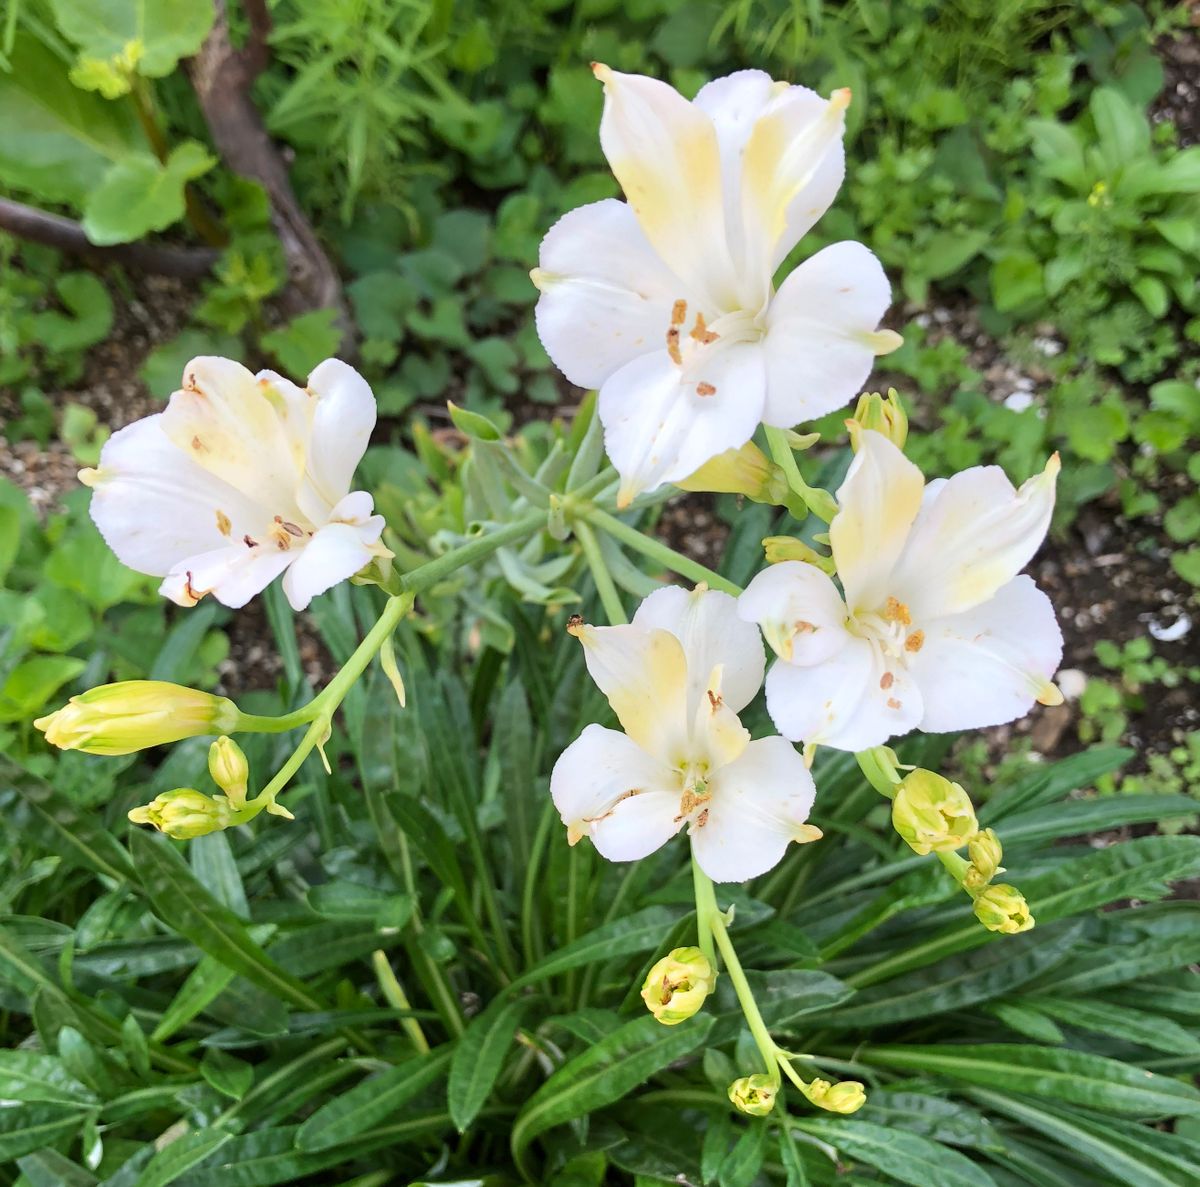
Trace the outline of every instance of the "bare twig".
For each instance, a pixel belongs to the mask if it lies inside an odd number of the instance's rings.
[[[144,242],[105,246],[92,245],[79,222],[54,214],[48,213],[9,199],[0,198],[0,229],[20,238],[86,257],[98,263],[117,263],[137,272],[170,276],[185,279],[199,279],[211,271],[220,255],[219,251],[209,248],[183,248]]]
[[[270,15],[263,0],[243,0],[252,31],[246,48],[238,51],[231,42],[226,0],[213,0],[216,11],[214,26],[198,54],[189,63],[190,78],[214,142],[226,165],[236,173],[262,183],[270,201],[273,225],[280,240],[289,271],[290,288],[284,295],[284,303],[293,312],[323,308],[336,309],[343,332],[343,351],[353,341],[340,278],[294,195],[283,159],[270,138],[250,94],[251,83],[267,62],[266,39],[270,29]]]

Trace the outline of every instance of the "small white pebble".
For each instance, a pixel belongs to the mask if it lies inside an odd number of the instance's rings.
[[[1088,683],[1088,677],[1084,672],[1078,669],[1069,668],[1060,670],[1055,681],[1065,700],[1070,701],[1078,700],[1082,695]]]
[[[1186,637],[1190,631],[1192,623],[1189,614],[1181,613],[1174,621],[1168,624],[1163,624],[1155,620],[1151,621],[1148,628],[1150,634],[1156,641],[1169,643],[1178,641]]]
[[[1034,397],[1028,390],[1019,390],[1012,393],[1004,399],[1004,406],[1015,412],[1022,412],[1034,404]]]

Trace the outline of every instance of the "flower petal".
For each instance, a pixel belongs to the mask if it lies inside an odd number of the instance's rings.
[[[919,724],[924,731],[941,732],[980,728],[1008,722],[1026,714],[1037,700],[1057,703],[1056,691],[1050,682],[1062,658],[1062,634],[1051,602],[1029,576],[1018,576],[1001,588],[991,600],[964,612],[934,621],[926,627],[923,647],[910,659],[911,670],[924,698],[924,714]]]
[[[832,580],[815,566],[798,561],[786,561],[771,565],[754,577],[738,600],[738,612],[745,620],[758,624],[772,647],[783,660],[802,666],[824,662],[843,648],[850,637],[845,628],[847,609]]]
[[[861,638],[851,636],[844,647],[827,661],[803,668],[779,660],[771,669],[766,679],[767,708],[779,732],[791,740],[826,745],[843,750],[856,751],[879,745],[914,728],[921,719],[923,708],[919,688],[901,665],[885,662],[880,650]]]
[[[687,477],[713,457],[750,439],[760,420],[764,388],[763,352],[758,344],[703,347],[697,362],[683,370],[663,351],[637,357],[614,374],[600,389],[599,413],[605,429],[606,451],[623,479],[618,501],[625,506],[639,493]]]
[[[604,85],[605,102],[600,131],[601,146],[646,236],[663,261],[707,307],[729,307],[736,292],[735,276],[725,243],[720,156],[714,124],[707,115],[664,82],[647,77],[616,72],[598,63],[592,70]]]
[[[633,618],[633,625],[644,628],[666,630],[680,640],[686,659],[688,672],[688,715],[693,717],[707,689],[714,667],[722,666],[721,696],[731,711],[737,714],[752,700],[761,686],[765,670],[765,657],[758,631],[748,622],[739,619],[737,600],[722,592],[698,587],[690,592],[678,586],[667,586],[652,592],[640,605]]]
[[[837,494],[838,511],[831,522],[829,533],[838,573],[846,595],[845,601],[852,614],[881,611],[887,597],[892,594],[892,573],[905,547],[911,527],[921,505],[924,481],[920,472],[891,441],[876,431],[861,432],[859,449]]]
[[[602,627],[583,625],[571,628],[582,644],[588,672],[607,698],[628,736],[648,753],[675,766],[685,754],[688,733],[687,708],[687,663],[678,638],[666,631],[629,625]]]
[[[310,432],[311,436],[305,470],[305,484],[324,503],[325,513],[321,516],[309,515],[315,523],[323,522],[332,507],[349,492],[355,471],[365,452],[376,422],[377,410],[375,398],[369,385],[355,369],[337,359],[327,359],[312,370],[307,383],[307,391],[313,403]]]
[[[257,537],[267,526],[262,511],[243,494],[206,469],[195,464],[170,441],[162,430],[162,414],[155,414],[120,429],[103,445],[98,468],[81,472],[81,479],[93,489],[90,512],[104,539],[123,564],[142,573],[163,576],[184,558],[223,548],[247,534]]]
[[[585,388],[598,388],[610,375],[639,354],[664,348],[675,299],[686,298],[683,283],[668,270],[647,240],[630,206],[612,198],[569,211],[550,230],[542,241],[538,267],[531,275],[541,294],[534,310],[539,337],[549,356],[571,382]]]
[[[774,427],[789,427],[840,408],[858,393],[871,371],[876,354],[892,348],[897,339],[876,329],[892,298],[889,283],[876,257],[859,243],[843,242],[831,245],[802,263],[789,275],[770,304],[766,317],[767,396],[763,420]]]
[[[771,275],[796,243],[788,237],[799,228],[806,229],[822,215],[836,192],[843,173],[842,138],[844,131],[844,112],[851,98],[848,90],[835,91],[828,101],[804,87],[790,86],[777,95],[761,112],[745,145],[741,194],[744,252],[741,263],[745,273]]]
[[[741,882],[765,873],[779,862],[811,810],[815,794],[814,782],[800,754],[783,738],[770,737],[751,742],[738,759],[715,773],[707,786],[712,797],[702,824],[698,817],[690,830],[692,848],[701,870],[716,882]]]
[[[215,357],[198,357],[189,362],[184,371],[183,388],[173,394],[160,422],[167,437],[195,463],[233,486],[271,515],[279,515],[290,521],[304,518],[295,500],[303,470],[306,442],[295,435],[297,418],[289,403],[295,385],[275,386],[270,376],[256,377],[233,360]]]
[[[231,608],[240,608],[261,592],[299,556],[298,550],[282,551],[269,543],[251,547],[238,543],[187,558],[177,563],[165,577],[159,588],[161,594],[180,606],[191,607],[209,593],[218,601]]]
[[[961,613],[988,600],[1026,566],[1039,548],[1048,529],[1055,502],[1055,484],[1060,465],[1056,453],[1043,470],[1016,490],[999,467],[974,467],[950,477],[922,506],[895,574],[895,595],[909,606],[915,621]]]
[[[615,861],[637,860],[656,850],[679,830],[680,793],[670,789],[671,772],[622,733],[592,724],[561,754],[552,771],[550,785],[552,799],[573,843],[584,835],[590,836],[603,856]]]
[[[373,554],[364,538],[363,529],[354,525],[342,523],[330,523],[316,532],[303,547],[287,572],[283,584],[284,591],[293,609],[299,611],[307,608],[312,599],[350,577],[368,564]]]

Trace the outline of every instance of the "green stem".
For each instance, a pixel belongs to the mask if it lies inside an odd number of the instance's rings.
[[[723,917],[716,902],[715,889],[711,880],[694,865],[694,879],[698,918],[707,923],[707,929],[715,939],[750,1030],[764,1062],[767,1073],[777,1088],[780,1082],[780,1072],[778,1050],[767,1029],[728,933]]]
[[[620,595],[613,581],[603,557],[595,533],[586,521],[577,519],[573,525],[575,534],[579,541],[610,625],[622,625],[627,623],[628,619],[621,601]]]
[[[794,452],[783,429],[766,427],[765,432],[773,460],[783,471],[790,488],[804,503],[806,509],[816,515],[824,522],[829,523],[836,509],[836,505],[828,492],[811,487],[804,480],[796,461]],[[789,506],[789,511],[797,518],[795,509]]]
[[[697,924],[699,947],[711,964],[716,968],[716,953],[714,943],[714,934],[713,914],[716,909],[715,895],[712,890],[712,883],[702,871],[693,856],[692,867],[694,888],[697,911]]]
[[[864,776],[874,789],[890,800],[895,798],[901,778],[895,767],[894,756],[885,746],[854,753],[855,757]]]
[[[704,582],[711,588],[736,596],[742,592],[741,588],[718,573],[676,551],[660,541],[643,533],[597,507],[589,506],[579,510],[578,516],[614,539],[671,570],[696,582]]]

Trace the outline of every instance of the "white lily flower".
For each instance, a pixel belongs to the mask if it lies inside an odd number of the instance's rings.
[[[269,370],[254,375],[233,360],[200,356],[185,367],[182,389],[173,394],[166,409],[115,432],[103,447],[98,468],[81,471],[80,479],[92,488],[91,514],[104,539],[123,563],[136,571],[164,578],[159,592],[181,606],[193,606],[208,592],[227,606],[240,608],[284,571],[284,592],[295,609],[362,569],[373,557],[391,555],[379,542],[385,520],[373,513],[372,495],[349,488],[376,421],[376,404],[370,388],[355,370],[334,358],[319,364],[303,389]]]
[[[890,301],[890,287],[878,260],[862,245],[848,241],[828,246],[795,269],[776,293],[772,277],[788,253],[829,207],[844,177],[842,137],[849,90],[836,91],[828,101],[805,88],[775,82],[762,71],[742,71],[707,84],[691,103],[662,81],[592,66],[605,91],[601,144],[628,201],[605,200],[573,210],[548,231],[532,279],[542,292],[535,311],[540,338],[554,362],[575,385],[598,390],[607,451],[622,479],[621,502],[664,483],[684,479],[717,454],[746,443],[760,423],[786,428],[844,405],[859,390],[877,356],[900,345],[898,334],[876,328]]]
[[[752,741],[737,716],[761,686],[765,663],[759,631],[738,618],[735,599],[702,586],[690,593],[676,586],[657,590],[644,600],[630,626],[596,627],[575,623],[570,628],[583,645],[589,673],[607,697],[625,732],[590,724],[558,760],[551,775],[551,794],[573,844],[588,835],[602,855],[615,862],[645,858],[686,826],[698,865],[714,881],[737,882],[763,874],[781,859],[790,841],[814,840],[820,832],[805,823],[815,795],[813,780],[795,748],[779,736]]]
[[[1057,704],[1063,699],[1051,679],[1062,657],[1062,635],[1051,603],[1029,576],[1017,576],[1042,544],[1053,510],[1059,459],[1055,454],[1042,472],[1016,490],[998,466],[975,467],[927,485],[920,472],[891,441],[876,431],[863,431],[859,450],[837,495],[838,509],[828,531],[842,591],[818,568],[795,560],[774,565],[757,575],[738,601],[742,618],[759,624],[778,657],[766,680],[768,710],[784,737],[858,752],[916,728],[929,732],[947,732],[1003,724],[1027,713],[1034,703]]]

